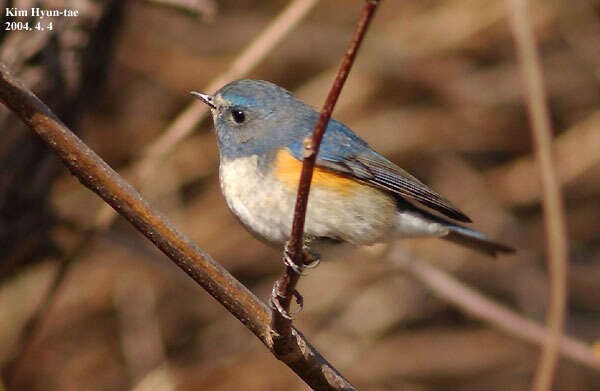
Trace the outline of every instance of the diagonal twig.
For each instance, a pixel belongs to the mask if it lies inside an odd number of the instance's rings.
[[[550,390],[554,373],[558,360],[559,347],[564,325],[567,285],[567,265],[568,249],[566,227],[561,195],[558,183],[552,150],[552,136],[550,116],[547,107],[539,57],[536,47],[532,26],[528,13],[526,0],[511,0],[509,5],[511,12],[511,24],[516,46],[521,75],[525,86],[526,102],[534,140],[534,148],[543,191],[542,199],[547,247],[550,288],[547,320],[550,336],[544,345],[532,388],[537,391]]]
[[[334,108],[350,70],[379,2],[375,0],[367,0],[356,27],[355,32],[324,105],[311,137],[304,140],[304,157],[298,189],[290,238],[283,255],[296,266],[286,264],[283,274],[275,283],[273,290],[273,299],[278,302],[275,307],[279,310],[273,311],[272,327],[275,333],[276,350],[286,352],[290,334],[291,318],[284,315],[281,310],[288,313],[299,275],[298,270],[302,270],[306,262],[303,249],[303,240],[304,226],[313,171],[321,142]]]
[[[17,115],[51,148],[59,155],[63,162],[81,183],[96,193],[150,240],[178,266],[199,284],[252,332],[274,353],[270,321],[271,315],[268,307],[207,254],[199,248],[186,236],[179,231],[161,214],[156,210],[130,185],[123,179],[59,120],[44,103],[8,72],[6,66],[0,62],[0,101]],[[296,343],[289,356],[276,356],[298,374],[309,386],[316,390],[350,390],[354,389],[310,344],[297,329],[292,329],[292,340]]]

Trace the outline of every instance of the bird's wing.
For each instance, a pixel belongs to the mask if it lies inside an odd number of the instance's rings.
[[[353,133],[341,123],[331,120],[321,144],[316,163],[318,167],[330,170],[338,174],[344,175],[378,188],[383,189],[407,199],[416,201],[449,217],[462,222],[471,222],[471,219],[456,207],[448,200],[441,196],[410,174],[370,148],[368,144]],[[302,142],[294,142],[288,146],[291,153],[297,160],[302,160]]]

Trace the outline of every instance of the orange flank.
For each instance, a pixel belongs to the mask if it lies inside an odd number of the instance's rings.
[[[315,166],[313,174],[311,185],[342,192],[349,192],[355,190],[360,187],[365,186],[354,180],[349,178]],[[302,166],[302,162],[293,157],[287,150],[280,150],[275,159],[275,170],[277,179],[296,189],[298,185]]]

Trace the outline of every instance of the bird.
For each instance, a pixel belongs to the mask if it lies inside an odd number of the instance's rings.
[[[494,241],[483,234],[459,224],[472,222],[470,218],[450,202],[413,176],[377,152],[349,128],[332,118],[328,123],[316,158],[306,216],[304,238],[309,243],[348,243],[358,246],[389,242],[397,239],[420,237],[441,238],[492,256],[515,252],[513,248]],[[219,179],[222,193],[230,210],[250,233],[272,246],[282,246],[289,239],[304,151],[303,140],[310,136],[320,114],[284,88],[264,80],[242,79],[227,84],[211,95],[192,91],[193,95],[210,107],[219,150]]]

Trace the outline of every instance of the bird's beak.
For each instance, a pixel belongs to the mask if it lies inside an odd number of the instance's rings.
[[[194,91],[189,92],[212,109],[216,109],[216,107],[213,103],[214,100],[212,96],[205,94],[204,94]]]

